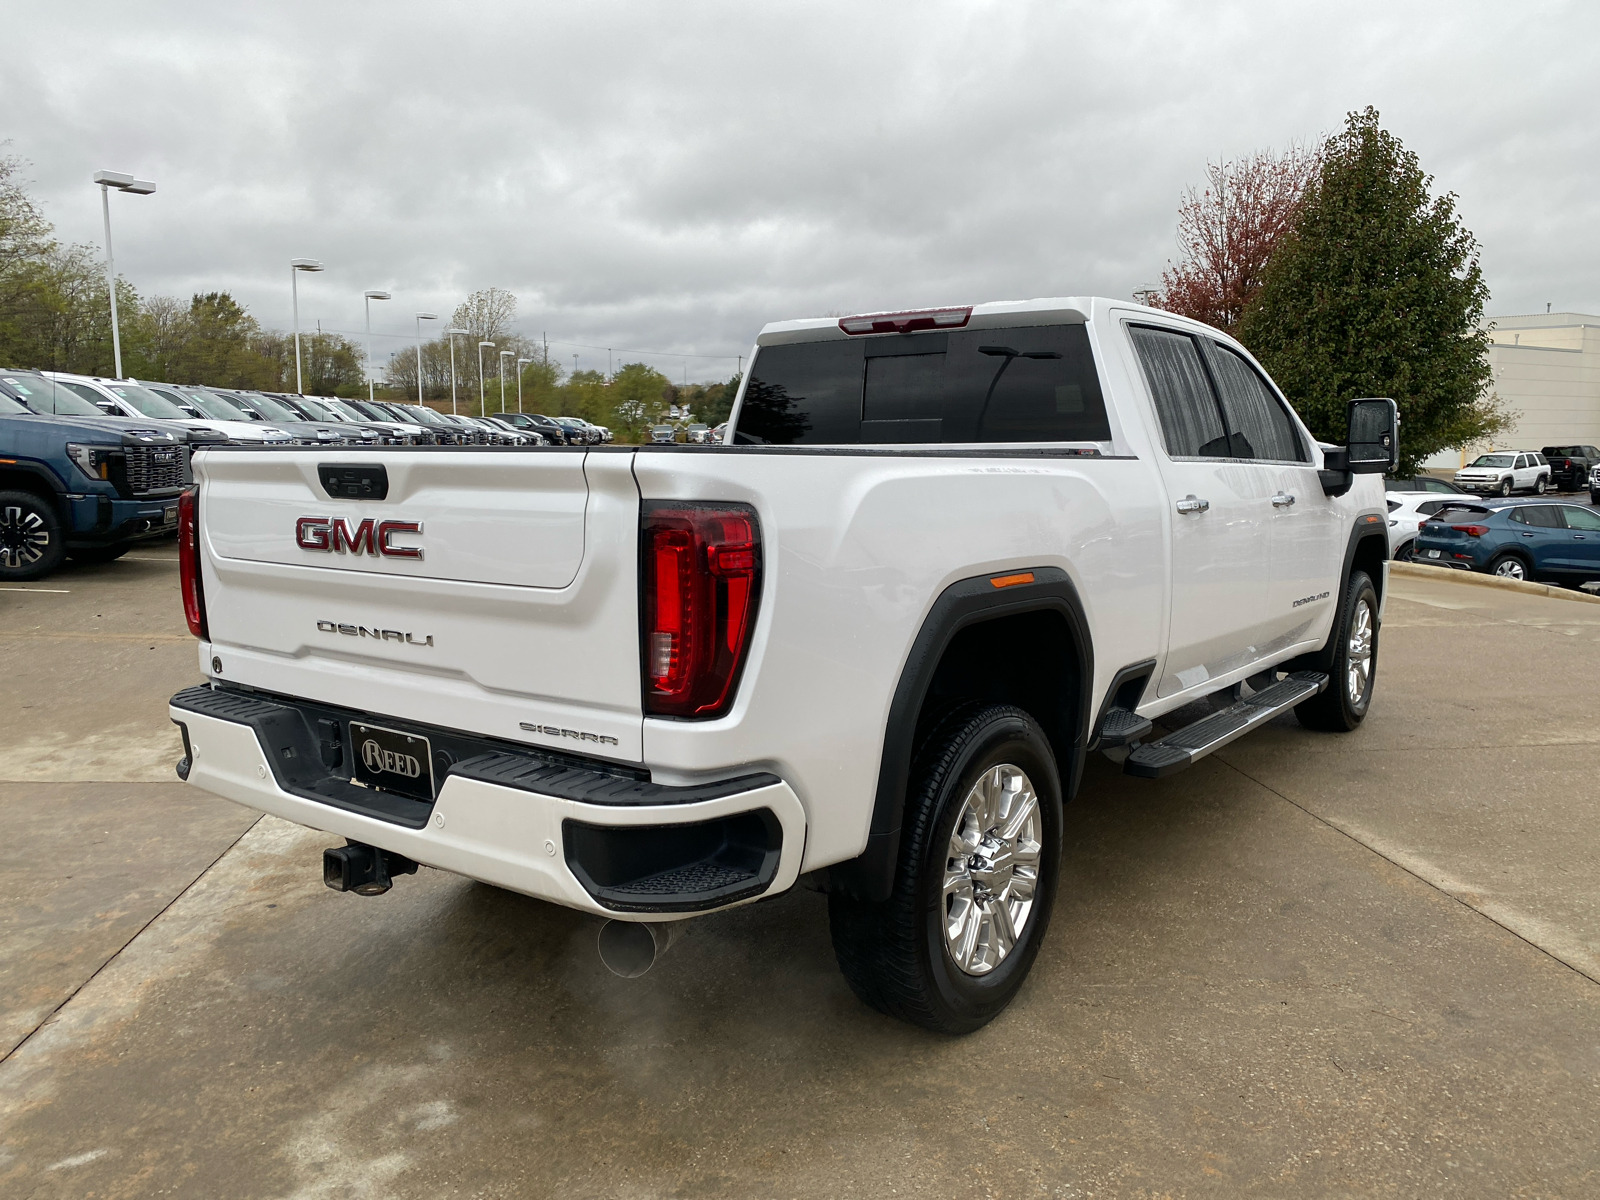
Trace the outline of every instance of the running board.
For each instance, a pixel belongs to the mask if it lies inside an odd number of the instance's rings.
[[[1193,765],[1196,761],[1225,746],[1283,712],[1320,693],[1328,686],[1329,678],[1325,673],[1303,671],[1297,672],[1253,695],[1162,738],[1139,746],[1130,752],[1124,764],[1124,773],[1143,778],[1160,778]]]

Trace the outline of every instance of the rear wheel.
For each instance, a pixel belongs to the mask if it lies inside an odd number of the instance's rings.
[[[1415,548],[1415,541],[1413,540],[1405,543],[1397,549],[1391,557],[1392,561],[1401,562],[1414,562]]]
[[[1354,571],[1351,576],[1330,639],[1331,652],[1318,667],[1328,671],[1331,680],[1323,692],[1303,702],[1295,708],[1296,717],[1305,728],[1323,731],[1346,732],[1358,728],[1367,713],[1374,685],[1378,639],[1378,601],[1374,585],[1366,572]]]
[[[1535,494],[1542,495],[1546,493],[1548,481],[1546,477],[1541,475],[1536,479],[1535,488],[1534,487]]]
[[[19,490],[0,491],[0,581],[21,582],[41,578],[59,567],[65,554],[62,525],[53,503],[33,493]]]
[[[1040,726],[1024,710],[1002,705],[968,705],[945,716],[919,748],[908,787],[898,871],[890,898],[881,904],[830,894],[830,923],[836,958],[855,995],[877,1010],[937,1032],[960,1034],[978,1029],[999,1014],[1022,987],[1048,926],[1060,863],[1062,818],[1060,786],[1054,757]]]
[[[1512,553],[1503,553],[1491,561],[1488,568],[1489,572],[1499,577],[1520,581],[1524,581],[1528,578],[1529,572],[1527,564],[1519,555]]]

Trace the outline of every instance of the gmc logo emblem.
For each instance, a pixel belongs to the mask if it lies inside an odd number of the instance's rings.
[[[353,527],[343,518],[308,516],[299,518],[296,523],[296,542],[299,547],[306,550],[420,560],[424,557],[423,548],[416,546],[395,545],[392,540],[397,534],[422,534],[422,523],[396,520],[375,521],[369,517]]]

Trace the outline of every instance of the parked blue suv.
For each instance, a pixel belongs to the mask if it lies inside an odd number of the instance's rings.
[[[1463,502],[1441,510],[1419,526],[1413,561],[1479,571],[1519,580],[1534,579],[1576,586],[1600,578],[1600,510],[1574,504],[1542,503],[1492,506]]]
[[[37,415],[13,398],[0,393],[0,583],[38,579],[59,567],[66,555],[85,562],[106,562],[120,556],[136,541],[169,532],[176,527],[177,497],[192,481],[188,444],[178,435],[156,428],[116,427],[99,420]]]

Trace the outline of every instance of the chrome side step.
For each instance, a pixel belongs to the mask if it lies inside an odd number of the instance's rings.
[[[1222,710],[1155,741],[1138,746],[1130,752],[1124,763],[1124,773],[1142,778],[1160,778],[1183,769],[1285,711],[1320,693],[1328,686],[1329,676],[1302,670]]]

